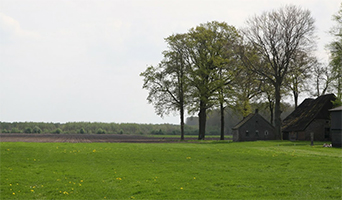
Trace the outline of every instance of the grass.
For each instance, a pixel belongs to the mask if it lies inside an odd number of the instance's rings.
[[[1,185],[0,189],[1,199],[341,199],[341,149],[331,148],[323,148],[319,145],[311,147],[306,142],[296,143],[276,141],[269,142],[260,141],[256,142],[243,142],[239,143],[217,142],[182,143],[147,144],[110,143],[0,143],[1,167]]]

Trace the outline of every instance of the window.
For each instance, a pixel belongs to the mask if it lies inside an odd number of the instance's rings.
[[[247,129],[245,133],[247,138],[248,136],[249,138],[249,131]]]
[[[259,137],[259,131],[257,129],[255,132],[255,136],[258,137]]]
[[[264,134],[266,137],[269,133],[268,130],[265,130]]]

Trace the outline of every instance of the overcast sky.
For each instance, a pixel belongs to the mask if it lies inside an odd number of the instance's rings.
[[[146,99],[148,91],[142,89],[143,79],[138,75],[150,65],[156,65],[162,58],[162,51],[166,49],[165,38],[174,33],[186,33],[190,28],[209,21],[223,21],[238,28],[242,28],[246,19],[255,14],[259,14],[265,11],[275,9],[287,4],[294,4],[310,10],[316,21],[316,32],[319,38],[317,55],[321,61],[327,62],[328,54],[324,49],[324,45],[332,41],[328,31],[333,26],[332,15],[338,12],[341,1],[337,0],[116,0],[78,0],[0,0],[0,121],[12,122],[16,121],[59,122],[79,121],[129,123],[179,123],[179,115],[161,118],[155,114],[153,106],[147,103]]]

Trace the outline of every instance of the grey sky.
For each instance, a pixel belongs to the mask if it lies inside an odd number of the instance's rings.
[[[162,58],[162,51],[166,49],[164,38],[174,33],[184,33],[189,29],[203,23],[214,20],[223,21],[238,28],[242,28],[246,19],[250,16],[288,4],[293,4],[309,9],[316,20],[317,34],[319,38],[317,56],[322,61],[327,62],[328,55],[323,46],[332,40],[328,32],[333,25],[332,16],[338,11],[341,1],[337,0],[196,0],[120,0],[115,1],[105,0],[82,1],[68,0],[0,0],[0,121],[34,121],[55,122],[84,121],[152,123],[179,123],[178,116],[170,116],[163,119],[155,115],[153,106],[147,103],[146,99],[148,92],[142,89],[142,78],[138,75],[150,65],[156,65]]]

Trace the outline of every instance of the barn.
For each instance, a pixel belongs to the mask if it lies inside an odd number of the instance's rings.
[[[267,140],[274,140],[275,138],[275,128],[266,120],[258,113],[258,109],[256,109],[255,112],[250,114],[241,121],[235,126],[233,128],[233,140],[234,142],[241,141],[246,141]]]
[[[283,134],[283,139],[292,141],[297,140],[311,140],[310,134],[313,133],[315,141],[331,141],[330,126],[330,115],[329,111],[333,106],[333,102],[336,98],[334,94],[326,94],[314,99],[309,98],[304,100],[292,113],[283,120],[283,124],[282,128]]]
[[[330,129],[332,145],[334,147],[341,147],[342,139],[342,106],[332,109],[328,110],[330,111],[331,119],[331,125]]]

